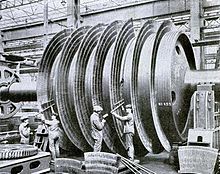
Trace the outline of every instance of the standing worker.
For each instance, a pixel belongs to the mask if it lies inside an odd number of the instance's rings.
[[[93,111],[94,111],[92,115],[90,117],[91,129],[91,133],[92,137],[94,140],[95,141],[93,149],[94,152],[100,152],[101,150],[102,143],[103,137],[103,128],[105,124],[106,120],[104,119],[109,115],[107,114],[106,114],[102,116],[101,113],[103,110],[104,109],[100,106],[94,106]]]
[[[20,118],[22,122],[19,127],[19,133],[21,137],[20,142],[22,144],[29,144],[30,140],[30,132],[29,121],[28,116],[23,116]]]
[[[59,115],[55,113],[53,113],[51,117],[52,120],[45,120],[45,118],[43,117],[41,118],[43,123],[44,123],[49,126],[48,131],[49,145],[49,149],[52,155],[52,159],[54,160],[57,156],[58,158],[60,154],[59,147],[59,120],[55,117]]]
[[[111,112],[113,113],[111,114],[121,121],[125,122],[124,123],[124,128],[123,132],[125,136],[125,139],[126,149],[128,153],[128,156],[129,160],[134,161],[134,148],[133,143],[134,127],[134,119],[132,111],[132,107],[131,104],[129,104],[125,106],[126,112],[126,116],[121,116],[115,113],[116,112]]]

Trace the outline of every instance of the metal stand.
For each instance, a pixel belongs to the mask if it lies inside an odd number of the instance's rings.
[[[50,170],[49,164],[50,160],[50,153],[46,152],[38,152],[38,154],[30,157],[18,159],[8,160],[1,160],[0,163],[0,173],[16,173],[25,174],[30,173],[34,174],[39,173],[37,174],[49,172]]]
[[[220,145],[219,139],[220,137],[220,128],[218,123],[218,119],[216,119],[216,114],[214,111],[215,106],[214,93],[212,89],[213,84],[207,84],[203,84],[197,85],[197,90],[194,94],[192,98],[192,104],[191,102],[192,107],[193,117],[194,122],[193,123],[193,129],[189,129],[188,135],[187,146],[183,146],[179,147],[178,153],[179,161],[180,168],[179,173],[208,173],[206,174],[216,173],[218,169],[216,167]]]

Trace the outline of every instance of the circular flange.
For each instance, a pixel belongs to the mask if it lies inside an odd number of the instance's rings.
[[[48,103],[49,105],[49,101],[53,101],[53,102],[57,99],[53,98],[57,96],[54,95],[55,91],[54,86],[55,80],[57,75],[56,74],[55,67],[59,64],[61,55],[61,51],[66,40],[72,31],[72,29],[64,29],[64,30],[58,33],[51,39],[44,52],[41,60],[38,72],[37,87],[37,100],[43,105]],[[44,111],[44,116],[48,119],[51,117],[52,113],[51,114],[51,109],[48,109]],[[59,145],[64,149],[68,149],[69,148],[65,146],[71,144],[68,142],[62,142],[64,143]],[[56,110],[57,106],[53,106],[53,109]],[[59,112],[59,117],[63,117],[62,116]],[[64,134],[62,134],[62,136],[67,136]],[[45,108],[49,106],[45,105]],[[69,139],[65,138],[63,139],[67,140]]]
[[[118,32],[122,26],[122,22],[120,21],[115,21],[107,26],[105,30],[102,33],[98,42],[96,51],[94,59],[93,75],[92,82],[92,97],[93,105],[101,105],[103,108],[105,112],[110,112],[111,109],[110,104],[109,87],[110,73],[111,69],[110,69],[112,58],[114,45]],[[114,132],[116,132],[112,118],[107,118],[103,132],[104,132],[104,136],[103,138],[108,148],[113,152],[117,152],[121,151],[122,152],[124,148],[122,146],[116,133]]]
[[[163,149],[157,135],[152,117],[152,113],[150,99],[150,87],[151,81],[150,83],[151,67],[151,58],[153,50],[153,46],[155,41],[155,35],[158,29],[159,24],[154,21],[147,21],[141,28],[137,37],[134,50],[134,55],[132,65],[132,73],[131,77],[132,81],[131,86],[131,91],[132,101],[135,119],[135,123],[137,128],[137,131],[142,142],[145,147],[149,152],[158,153],[162,151]]]
[[[160,25],[155,37],[153,45],[153,49],[151,57],[151,64],[149,77],[150,81],[150,98],[152,113],[153,120],[157,135],[163,147],[168,151],[172,150],[169,142],[160,124],[159,117],[157,109],[157,101],[156,94],[157,92],[155,88],[155,68],[157,59],[157,53],[160,42],[164,35],[166,33],[175,28],[172,22],[168,21],[165,21]]]
[[[94,141],[91,136],[91,130],[90,123],[90,115],[92,114],[92,110],[91,85],[91,81],[93,69],[93,65],[95,49],[97,45],[100,36],[106,25],[102,24],[98,24],[90,29],[88,31],[85,35],[80,45],[78,53],[75,57],[73,63],[72,63],[69,77],[70,83],[70,89],[74,90],[69,94],[73,96],[75,109],[80,128],[85,138],[90,146],[93,147],[94,143]]]
[[[60,58],[60,53],[67,38],[70,34],[72,30],[70,29],[65,29],[54,36],[46,47],[41,60],[38,72],[37,87],[37,98],[40,103],[46,103],[49,101],[53,100],[55,101],[54,97],[53,84],[54,79],[52,74],[53,66],[57,64]],[[49,110],[45,110],[44,114],[46,118],[50,118],[51,113]]]
[[[190,100],[192,93],[191,91],[183,92],[188,89],[183,85],[185,72],[188,68],[195,69],[195,60],[193,55],[192,46],[191,48],[188,41],[186,45],[182,42],[178,42],[178,38],[187,38],[185,34],[181,34],[181,32],[174,29],[173,24],[169,21],[164,21],[161,25],[157,33],[156,38],[154,44],[151,66],[151,87],[150,93],[152,113],[153,119],[157,134],[163,147],[168,151],[170,151],[172,142],[181,140],[180,131],[183,131],[186,121],[188,108]],[[181,101],[186,109],[182,108],[178,111],[176,106],[180,106]],[[181,89],[185,96],[180,93]],[[181,51],[181,55],[178,55],[180,51]],[[178,37],[179,34],[183,37]],[[176,118],[182,115],[179,119]],[[188,39],[183,39],[186,41]],[[169,47],[166,46],[169,44]],[[187,48],[189,49],[187,52]],[[175,84],[176,86],[174,90]]]
[[[190,106],[190,100],[193,93],[191,87],[184,83],[184,79],[186,71],[190,69],[195,71],[196,67],[195,64],[195,60],[190,42],[186,34],[180,31],[173,30],[166,33],[161,40],[158,48],[156,61],[155,72],[155,89],[157,92],[155,96],[157,103],[157,111],[159,119],[160,124],[164,134],[167,138],[170,143],[182,141],[186,140],[186,137],[182,136],[182,133],[187,123],[187,117]],[[169,42],[169,47],[166,46]]]
[[[114,109],[116,103],[123,99],[121,88],[122,87],[121,84],[122,79],[121,78],[121,68],[124,51],[125,51],[126,47],[131,40],[132,39],[135,37],[134,32],[132,20],[128,20],[123,26],[117,36],[114,51],[111,66],[111,70],[110,89],[110,95],[111,109]],[[122,139],[123,135],[123,123],[115,118],[113,118],[114,124],[118,135],[124,147],[125,147],[125,141]],[[119,109],[115,112],[117,112],[121,115],[122,115],[122,111],[123,110]]]
[[[127,104],[131,103],[131,84],[132,78],[131,80],[132,65],[133,53],[134,49],[135,37],[134,29],[132,20],[128,20],[123,26],[120,31],[117,37],[114,50],[112,61],[111,70],[110,89],[111,109],[114,109],[116,103],[123,99],[126,105]],[[136,155],[142,155],[147,152],[146,151],[141,142],[139,136],[135,132],[134,137],[134,146],[139,148],[135,151]],[[113,118],[113,119],[117,133],[120,139],[122,144],[125,145],[125,141],[123,138],[123,123],[119,120],[114,117]],[[120,108],[116,111],[119,115],[123,115],[126,113],[123,113],[121,108]],[[135,118],[134,121],[136,121]]]
[[[60,119],[64,129],[67,135],[73,144],[77,147],[83,151],[87,151],[91,150],[91,148],[86,141],[81,131],[76,114],[75,108],[74,105],[74,97],[72,94],[72,90],[73,92],[71,81],[70,81],[72,73],[71,69],[75,70],[71,67],[76,58],[75,56],[84,37],[84,36],[91,27],[87,26],[84,27],[78,28],[77,30],[73,31],[66,41],[62,51],[61,63],[58,66],[57,72],[59,73],[57,77],[56,84],[56,101],[58,110],[61,116]]]

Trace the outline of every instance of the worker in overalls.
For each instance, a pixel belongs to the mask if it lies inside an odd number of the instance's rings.
[[[29,144],[30,140],[30,132],[29,121],[28,116],[23,116],[20,118],[22,123],[19,125],[19,133],[21,138],[20,141],[21,144]]]
[[[121,121],[123,121],[124,128],[123,131],[125,138],[125,142],[126,148],[128,155],[129,160],[134,161],[134,148],[133,144],[134,128],[134,117],[132,112],[132,108],[131,104],[129,104],[125,106],[126,112],[126,116],[121,116],[117,114],[114,112],[112,112],[112,115],[116,118]]]
[[[45,120],[44,116],[43,118],[42,116],[42,122],[48,126],[48,133],[49,145],[49,149],[51,153],[53,161],[56,157],[59,157],[60,156],[59,145],[59,123],[61,123],[57,119],[58,114],[54,113],[53,113],[51,117],[52,120]]]
[[[106,120],[104,118],[108,116],[108,114],[105,114],[103,117],[101,113],[103,110],[103,108],[102,107],[97,105],[93,107],[93,112],[91,116],[90,115],[91,131],[91,135],[94,140],[95,144],[94,142],[93,151],[95,152],[99,152],[101,151],[103,136],[103,130]]]

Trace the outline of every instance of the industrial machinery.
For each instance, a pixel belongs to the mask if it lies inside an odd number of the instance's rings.
[[[219,139],[220,135],[219,114],[219,103],[215,103],[215,98],[213,89],[215,86],[215,84],[211,83],[204,82],[204,81],[197,77],[197,75],[201,75],[205,72],[200,72],[196,74],[192,72],[186,75],[187,79],[186,81],[199,82],[197,86],[197,91],[195,91],[192,97],[191,102],[191,108],[189,113],[193,115],[191,122],[194,125],[189,129],[187,142],[187,146],[180,146],[178,152],[180,169],[179,173],[216,173],[219,169],[219,159],[220,155],[219,154],[220,144]],[[216,83],[217,82],[212,78],[212,82]],[[215,108],[218,108],[217,112],[215,112]]]
[[[0,173],[10,173],[14,174],[19,173],[23,174],[30,173],[42,173],[49,172],[50,170],[49,164],[50,158],[50,153],[48,152],[38,152],[38,148],[34,146],[30,145],[22,144],[0,144],[0,161],[1,159],[0,168]]]
[[[201,81],[215,83],[215,101],[219,101],[218,94],[219,76],[214,76],[219,70],[200,71],[196,71],[196,62],[191,44],[187,34],[176,29],[173,23],[169,21],[165,21],[161,23],[150,21],[145,22],[140,29],[134,28],[132,20],[126,22],[120,21],[116,21],[108,25],[104,24],[99,24],[95,26],[84,26],[77,29],[66,29],[56,34],[47,45],[40,63],[37,86],[37,90],[33,89],[25,89],[18,86],[23,82],[16,81],[0,88],[0,96],[1,100],[7,96],[9,101],[19,101],[29,99],[36,100],[36,92],[37,94],[37,100],[43,104],[53,100],[64,130],[69,139],[76,147],[85,152],[92,150],[93,140],[90,134],[90,123],[89,118],[94,105],[98,104],[102,106],[105,112],[110,112],[115,106],[115,104],[123,99],[126,104],[130,103],[132,104],[135,120],[136,133],[134,139],[136,155],[143,155],[148,152],[159,153],[165,150],[170,151],[174,142],[187,142],[188,130],[193,126],[193,114],[189,114],[191,97],[196,89],[197,83],[194,81],[186,81],[187,74],[196,74]],[[125,145],[122,137],[123,133],[123,127],[121,123],[112,117],[108,117],[104,131],[104,151],[122,154],[125,154]],[[45,116],[50,117],[50,111],[45,111]],[[117,112],[122,115],[122,110],[118,108]],[[6,118],[3,113],[1,119]]]

